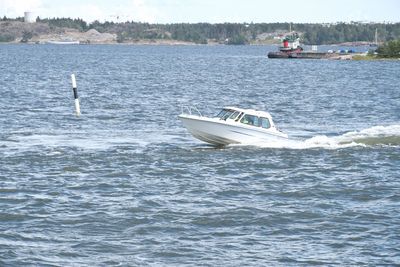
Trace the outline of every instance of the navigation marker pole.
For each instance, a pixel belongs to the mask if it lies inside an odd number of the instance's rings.
[[[72,85],[73,89],[75,102],[75,106],[76,116],[78,116],[79,117],[81,113],[80,112],[80,107],[78,95],[77,90],[77,88],[75,76],[74,74],[71,74]]]

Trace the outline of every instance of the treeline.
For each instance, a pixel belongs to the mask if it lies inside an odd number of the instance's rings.
[[[400,23],[393,24],[373,23],[375,24],[357,23],[315,24],[264,23],[220,23],[216,24],[204,23],[196,23],[154,24],[135,22],[116,23],[110,22],[101,23],[97,21],[87,25],[87,29],[93,28],[101,32],[117,33],[119,41],[123,42],[127,40],[142,39],[169,39],[193,42],[204,44],[210,41],[232,44],[246,44],[256,42],[263,33],[271,33],[277,34],[289,31],[289,28],[300,33],[301,33],[302,43],[307,44],[333,44],[347,42],[356,42],[360,41],[373,42],[376,29],[378,32],[378,42],[384,42],[400,38]],[[275,35],[272,34],[268,37],[272,40]]]
[[[380,45],[376,51],[378,57],[385,58],[400,58],[400,40],[394,40],[386,43],[381,46]]]
[[[380,23],[374,24],[369,24],[357,23],[351,24],[339,23],[334,25],[328,26],[317,24],[310,24],[305,28],[304,37],[304,43],[311,44],[328,44],[348,42],[367,41],[372,42],[375,38],[375,30],[378,34],[378,42],[386,42],[400,38],[400,23],[392,24],[384,24]]]
[[[242,44],[255,43],[260,40],[273,40],[273,37],[289,31],[289,28],[300,33],[302,38],[301,42],[305,44],[331,44],[347,42],[373,42],[376,29],[378,33],[378,42],[385,42],[400,39],[400,23],[389,24],[381,23],[361,23],[357,22],[347,23],[318,24],[298,23],[218,23],[214,24],[206,23],[194,23],[154,24],[138,22],[126,22],[120,23],[95,21],[91,23],[87,23],[81,19],[59,18],[41,19],[38,17],[36,21],[47,24],[52,28],[72,28],[82,31],[86,31],[90,29],[95,29],[100,32],[117,33],[117,42],[126,42],[143,39],[166,39],[192,42],[201,44],[205,44],[209,42],[214,42],[230,44]],[[23,18],[10,19],[4,16],[2,21],[23,21]]]
[[[40,19],[40,17],[36,17],[36,22],[49,24],[48,25],[50,26],[64,28],[70,28],[77,29],[81,31],[85,31],[89,29],[90,28],[88,23],[81,19],[61,18],[52,18]],[[2,16],[4,17],[0,19],[0,21],[15,21],[24,22],[24,17],[10,18],[5,17],[7,16]]]

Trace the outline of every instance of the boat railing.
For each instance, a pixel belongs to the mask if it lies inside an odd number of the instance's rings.
[[[197,115],[197,114],[201,116],[203,116],[201,112],[199,111],[197,107],[193,106],[194,107],[188,106],[181,106],[181,114]]]

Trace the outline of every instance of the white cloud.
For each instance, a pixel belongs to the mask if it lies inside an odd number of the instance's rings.
[[[100,20],[106,16],[105,12],[102,9],[95,5],[84,5],[86,6],[82,6],[80,12],[86,15],[85,20],[90,21]]]
[[[376,6],[372,0],[356,0],[352,1],[338,0],[327,9],[323,1],[315,0],[307,0],[305,5],[301,5],[298,9],[289,9],[284,12],[273,12],[279,8],[279,1],[252,0],[250,4],[242,0],[116,0],[112,1],[108,0],[0,0],[0,16],[15,17],[23,17],[25,11],[30,11],[42,18],[62,17],[81,18],[88,22],[111,20],[121,22],[129,20],[153,23],[196,22],[268,22],[286,21],[301,22],[324,22],[357,20],[390,21],[398,21],[398,14],[399,0],[382,0],[380,5]],[[288,6],[296,5],[294,0],[286,0]]]
[[[0,13],[1,15],[5,15],[9,17],[20,17],[24,16],[24,12],[26,11],[37,12],[39,11],[43,4],[41,0],[1,0],[0,3]]]
[[[129,4],[129,5],[124,6],[120,6],[117,11],[117,13],[119,13],[120,20],[129,20],[145,22],[153,23],[159,21],[163,16],[159,9],[153,6],[152,6],[147,2],[143,0],[131,0]]]
[[[83,4],[69,3],[63,3],[62,5],[58,4],[53,4],[56,2],[44,5],[37,9],[36,14],[42,18],[52,18],[56,17],[61,18],[81,18],[88,22],[91,22],[95,20],[105,20],[106,12],[99,5],[91,4],[87,4],[81,3]]]
[[[62,10],[61,12],[57,12],[57,16],[59,17],[74,18],[81,18],[88,22],[92,22],[96,20],[97,20],[101,21],[105,19],[106,15],[104,11],[97,5],[89,4],[83,4],[78,7],[74,5],[72,6],[65,6]]]

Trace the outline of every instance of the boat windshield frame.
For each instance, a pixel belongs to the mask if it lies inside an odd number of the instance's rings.
[[[234,111],[229,117],[229,119],[236,120],[236,119],[240,114],[242,112],[235,110]]]
[[[238,111],[233,109],[228,108],[224,108],[214,117],[217,118],[218,118],[222,120],[227,120],[229,118]]]

